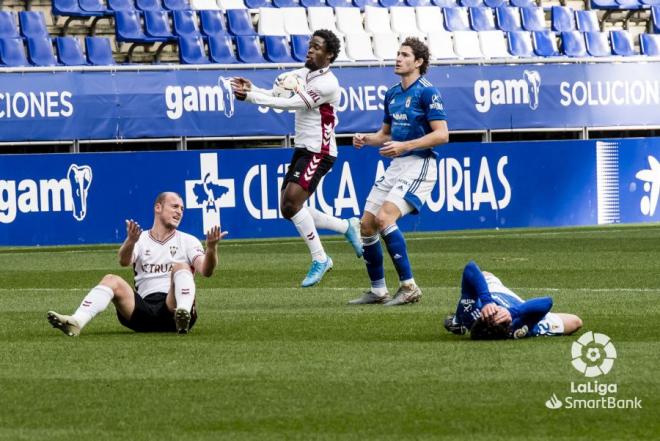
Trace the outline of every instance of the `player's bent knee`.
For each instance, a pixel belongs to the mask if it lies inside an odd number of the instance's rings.
[[[382,231],[391,225],[395,223],[389,216],[378,214],[375,219],[376,221],[376,226],[378,231]]]
[[[299,209],[295,204],[287,201],[287,202],[283,201],[280,208],[283,217],[288,220],[295,216]]]
[[[99,284],[106,286],[113,290],[116,293],[125,282],[121,277],[113,274],[108,274],[104,276]]]

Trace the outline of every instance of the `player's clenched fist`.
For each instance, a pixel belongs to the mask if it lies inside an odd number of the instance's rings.
[[[356,133],[353,138],[353,145],[357,148],[359,149],[363,147],[366,143],[366,135],[358,133]]]

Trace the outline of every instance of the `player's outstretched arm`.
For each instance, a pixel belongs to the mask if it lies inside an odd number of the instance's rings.
[[[353,138],[353,144],[356,148],[360,149],[366,145],[381,146],[385,143],[391,140],[391,126],[388,124],[383,124],[377,133],[367,134],[356,133]]]
[[[131,219],[125,221],[126,225],[127,235],[118,252],[119,264],[122,266],[128,266],[132,263],[133,257],[133,251],[142,231],[142,229],[138,223]]]
[[[226,231],[221,232],[220,227],[215,226],[206,234],[206,250],[203,258],[196,259],[194,264],[196,271],[200,272],[205,277],[210,277],[213,273],[218,261],[217,256],[217,243],[229,233]]]

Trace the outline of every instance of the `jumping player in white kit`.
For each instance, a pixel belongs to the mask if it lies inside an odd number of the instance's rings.
[[[110,302],[114,303],[120,323],[137,332],[170,332],[187,333],[196,321],[194,272],[199,272],[205,277],[211,277],[217,264],[217,244],[228,232],[221,232],[219,227],[213,227],[206,235],[206,251],[199,240],[191,235],[177,230],[183,216],[184,204],[180,196],[172,191],[159,194],[154,204],[154,221],[151,230],[143,231],[134,220],[126,220],[127,236],[118,253],[120,266],[133,266],[135,277],[135,289],[119,276],[108,274],[86,295],[78,309],[70,316],[51,311],[46,315],[51,325],[69,336],[78,336],[83,328],[98,314],[105,310]]]
[[[301,287],[309,287],[318,284],[324,275],[333,265],[332,259],[326,255],[316,228],[325,229],[344,234],[358,256],[362,257],[362,247],[359,230],[359,220],[355,218],[345,220],[333,217],[311,207],[305,206],[305,202],[315,190],[320,180],[331,168],[337,156],[335,131],[338,121],[336,113],[340,97],[339,83],[329,67],[339,54],[340,42],[332,32],[327,30],[316,30],[310,40],[305,67],[282,75],[295,75],[303,82],[289,98],[274,96],[273,91],[256,87],[246,78],[238,77],[232,78],[232,89],[237,99],[255,104],[281,109],[296,110],[295,123],[295,150],[283,184],[280,208],[283,217],[291,221],[309,248],[313,260]]]

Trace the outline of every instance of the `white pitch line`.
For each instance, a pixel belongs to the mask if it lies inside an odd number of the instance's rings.
[[[510,287],[514,291],[531,291],[562,292],[573,291],[583,292],[606,293],[610,292],[649,293],[656,293],[660,294],[660,288],[559,288],[537,287]],[[0,288],[0,293],[5,292],[85,292],[90,290],[85,288]],[[319,288],[319,290],[328,291],[353,291],[362,289],[364,287],[329,287],[327,288]],[[459,291],[460,287],[440,286],[423,286],[424,289],[455,291]],[[289,290],[294,291],[309,292],[309,289],[294,287],[281,287],[277,289]],[[200,291],[212,290],[214,291],[231,290],[235,290],[235,288],[228,287],[226,288],[205,288]],[[262,288],[254,287],[247,288],[243,286],[242,291],[257,291],[269,289],[265,287]]]

